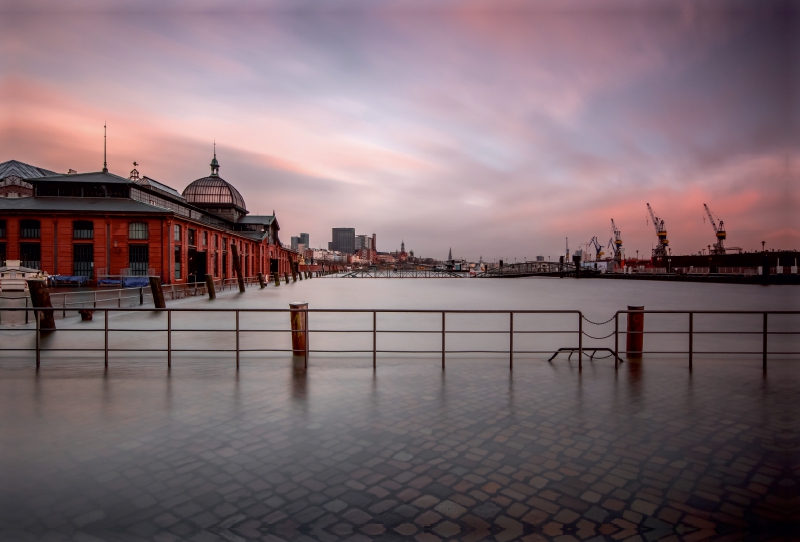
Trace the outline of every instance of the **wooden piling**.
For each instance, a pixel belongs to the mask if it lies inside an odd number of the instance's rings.
[[[213,300],[216,299],[215,285],[214,284],[213,276],[207,275],[205,280],[208,294],[209,300]]]
[[[26,281],[28,286],[32,305],[36,308],[43,308],[46,310],[34,310],[34,316],[40,320],[40,330],[55,330],[56,328],[54,317],[54,312],[48,288],[46,282],[40,279],[31,279]]]
[[[280,277],[278,273],[274,273],[273,275],[274,281],[275,286],[280,286]]]
[[[161,309],[166,308],[165,300],[164,296],[160,277],[155,276],[151,276],[149,279],[152,294],[155,308]]]
[[[289,275],[288,273],[284,273],[285,282],[287,285],[290,281],[289,280]]]
[[[245,293],[245,286],[244,279],[242,273],[242,257],[239,255],[237,246],[235,243],[231,243],[232,261],[234,269],[237,279],[240,293]]]
[[[266,283],[265,281],[264,274],[259,272],[257,276],[258,276],[259,284],[260,284],[260,288],[263,289],[266,287]]]

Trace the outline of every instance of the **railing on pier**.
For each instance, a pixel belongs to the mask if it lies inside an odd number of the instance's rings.
[[[118,308],[139,306],[153,303],[152,293],[149,286],[132,288],[85,290],[80,291],[58,292],[51,291],[49,295],[53,306],[55,317],[66,318],[69,313],[73,317],[78,310],[114,307]],[[175,300],[195,296],[207,294],[207,287],[205,281],[188,283],[161,285],[166,300]],[[214,279],[215,289],[219,291],[238,289],[238,283],[236,278]],[[34,309],[31,303],[30,297],[26,293],[25,297],[16,297],[4,296],[0,299],[15,300],[24,300],[25,306],[25,321],[26,325],[31,320],[30,316]],[[245,285],[248,287],[260,284],[257,277],[245,277]],[[0,325],[3,325],[2,312],[11,308],[0,308]]]
[[[469,276],[467,272],[459,272],[446,270],[428,269],[378,268],[370,269],[358,269],[338,275],[332,275],[333,277],[342,278],[463,278]]]
[[[673,348],[665,349],[657,339],[655,348],[641,350],[640,355],[672,355],[687,360],[691,370],[696,356],[759,356],[766,372],[768,356],[797,356],[796,342],[786,341],[800,335],[799,326],[789,318],[800,316],[800,311],[644,311],[620,310],[604,322],[593,322],[576,310],[429,310],[351,309],[309,309],[302,311],[308,324],[305,330],[294,331],[287,326],[264,328],[255,325],[257,315],[281,315],[281,323],[288,324],[291,309],[208,309],[174,308],[160,309],[138,308],[131,309],[97,308],[102,314],[102,327],[94,325],[60,328],[43,339],[39,318],[35,318],[35,325],[21,328],[30,332],[26,345],[15,327],[15,335],[4,341],[0,352],[35,352],[36,366],[40,366],[42,354],[68,352],[102,352],[106,368],[112,352],[163,352],[171,368],[173,353],[211,352],[235,354],[237,369],[241,353],[297,353],[284,339],[280,345],[271,340],[258,344],[242,345],[243,338],[267,334],[287,335],[293,333],[304,335],[305,351],[301,353],[307,365],[310,354],[332,354],[371,355],[373,367],[377,367],[378,354],[415,354],[440,356],[443,369],[448,355],[487,354],[508,356],[509,367],[513,368],[515,356],[550,354],[550,362],[561,352],[577,353],[579,370],[587,354],[590,361],[613,357],[615,369],[619,367],[624,352],[619,341],[633,334],[655,337],[668,337]],[[441,336],[441,347],[420,349],[378,348],[378,336],[420,336]],[[728,350],[696,348],[696,339],[710,337],[757,337],[759,348],[748,350],[734,344]],[[415,322],[428,318],[438,323],[425,329],[406,329],[379,327],[377,318],[398,315],[417,315]],[[91,346],[84,340],[79,347],[49,346],[53,334],[86,333],[103,334],[102,346]],[[507,348],[466,348],[448,344],[447,337],[478,335],[483,345],[493,336],[505,337]],[[621,316],[633,315],[668,315],[670,322],[634,331],[621,328]],[[515,344],[515,339],[527,337],[546,336],[571,337],[570,344],[559,348],[535,349]],[[143,327],[124,327],[124,320],[114,327],[111,315],[124,312],[133,315],[139,312],[166,315],[159,320],[148,319]],[[348,334],[347,343],[340,348],[326,347],[311,349],[309,340],[337,334]],[[453,324],[452,320],[469,314],[494,319],[494,324],[477,328],[464,328],[464,322]],[[526,317],[568,318],[572,323],[566,328],[526,324]],[[198,327],[174,326],[174,318],[188,315],[213,316],[214,327],[206,327],[209,320],[203,317]],[[584,322],[596,326],[613,325],[613,331],[598,337],[586,332]],[[353,336],[371,337],[371,347],[352,348]],[[125,333],[149,333],[147,342],[133,340]],[[783,348],[777,350],[770,346],[770,338],[782,338]],[[202,345],[202,335],[216,334],[213,345]],[[220,347],[220,333],[233,340],[233,346]],[[194,348],[176,346],[174,334],[179,333],[183,341]],[[687,342],[685,347],[674,344],[674,336],[684,336]],[[351,326],[357,315],[362,319],[360,327],[347,327],[347,318]],[[734,329],[733,324],[747,321],[750,329]],[[311,327],[310,316],[328,326]],[[508,326],[499,330],[497,318],[504,319]],[[222,315],[228,315],[232,320],[227,330]],[[597,352],[606,352],[607,356],[597,357]],[[154,322],[160,323],[162,327],[152,327]],[[199,336],[198,342],[187,338]],[[326,319],[325,314],[337,317]],[[157,346],[159,337],[163,345]]]

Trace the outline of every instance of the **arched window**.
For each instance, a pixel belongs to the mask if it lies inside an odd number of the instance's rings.
[[[93,239],[94,228],[92,227],[94,226],[92,221],[73,221],[73,239]]]
[[[149,238],[148,231],[148,224],[143,222],[133,222],[129,224],[129,239],[140,240],[146,240]]]
[[[20,237],[28,239],[37,239],[41,237],[41,232],[40,221],[36,220],[20,220]]]

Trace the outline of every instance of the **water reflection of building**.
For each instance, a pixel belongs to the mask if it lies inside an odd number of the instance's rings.
[[[53,275],[83,276],[93,281],[106,276],[159,274],[165,283],[178,283],[204,280],[206,275],[222,278],[233,277],[232,244],[236,245],[245,275],[290,272],[290,263],[297,255],[281,246],[278,234],[280,229],[275,214],[258,216],[249,214],[244,200],[236,188],[219,176],[219,164],[214,154],[210,174],[189,184],[182,193],[149,177],[141,176],[135,166],[128,179],[111,173],[105,167],[101,172],[58,174],[15,161],[0,164],[0,186],[31,186],[29,191],[15,191],[15,197],[0,197],[0,266],[6,259],[21,260],[23,266],[44,270]]]

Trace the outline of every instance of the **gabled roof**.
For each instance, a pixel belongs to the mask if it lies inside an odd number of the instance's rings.
[[[0,163],[0,179],[13,175],[17,176],[23,179],[38,178],[48,176],[53,176],[60,175],[56,172],[41,168],[15,160],[10,160],[5,162]]]
[[[91,172],[85,173],[66,175],[59,175],[47,176],[31,179],[29,180],[38,181],[56,181],[77,183],[84,182],[92,183],[133,184],[133,181],[108,172]]]

